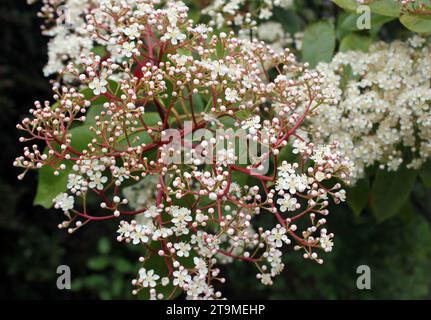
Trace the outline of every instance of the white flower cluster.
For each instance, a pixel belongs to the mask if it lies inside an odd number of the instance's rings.
[[[336,107],[323,104],[316,109],[317,115],[310,120],[310,128],[312,139],[317,143],[328,141],[338,141],[341,152],[355,163],[356,169],[351,175],[359,179],[364,173],[364,169],[376,163],[389,170],[397,170],[405,161],[408,168],[417,168],[431,156],[431,58],[431,46],[425,38],[415,36],[406,41],[396,41],[390,44],[380,43],[371,46],[369,53],[351,51],[337,54],[330,63],[320,63],[316,69],[327,77],[323,85],[324,89],[335,94],[339,102]]]
[[[233,29],[238,32],[238,37],[242,39],[249,39],[251,34],[259,39],[264,41],[271,46],[274,51],[281,52],[287,47],[292,48],[301,49],[302,32],[298,32],[294,36],[284,31],[281,23],[276,21],[269,21],[273,16],[275,10],[289,8],[293,6],[293,0],[260,0],[256,1],[244,0],[236,0],[232,1],[224,0],[215,0],[207,7],[202,12],[210,16],[210,25],[220,28],[226,26]]]
[[[105,47],[110,49],[110,44],[103,39],[92,37],[92,30],[87,29],[86,20],[88,15],[93,15],[93,9],[98,8],[104,4],[110,4],[115,6],[115,3],[119,4],[122,2],[133,3],[135,0],[94,0],[90,1],[86,0],[43,0],[43,5],[38,15],[46,21],[42,28],[43,34],[49,37],[48,48],[48,61],[43,73],[47,76],[58,73],[61,70],[70,62],[78,63],[82,54],[87,55],[97,47]],[[39,0],[29,0],[29,5]],[[113,56],[118,57],[117,53],[113,51]]]
[[[222,297],[214,288],[214,282],[225,282],[218,265],[236,260],[252,263],[258,269],[257,278],[268,286],[283,269],[283,250],[291,244],[307,259],[323,263],[318,251],[331,252],[333,235],[325,230],[329,203],[344,201],[346,193],[334,179],[346,181],[351,170],[349,161],[342,157],[334,144],[320,145],[305,142],[298,130],[319,104],[330,104],[333,98],[322,91],[323,76],[297,61],[289,49],[277,54],[263,42],[237,39],[233,32],[212,34],[212,27],[196,25],[188,18],[188,8],[181,2],[170,2],[164,7],[156,7],[152,0],[135,0],[133,6],[123,1],[117,7],[114,1],[104,1],[87,20],[85,30],[92,30],[91,36],[106,41],[121,58],[119,62],[112,58],[103,59],[95,54],[82,55],[78,65],[70,63],[62,73],[74,78],[69,86],[54,86],[56,104],[36,102],[30,112],[33,118],[26,118],[17,127],[25,133],[20,142],[37,140],[45,142],[48,152],[40,152],[36,143],[24,148],[23,155],[16,158],[15,165],[26,170],[53,167],[55,176],[68,168],[67,193],[62,193],[55,198],[55,206],[63,210],[68,220],[60,224],[71,232],[91,221],[121,218],[117,240],[142,246],[145,253],[134,293],[144,289],[155,299],[170,298],[183,290],[190,299],[213,299]],[[257,146],[246,161],[240,162],[235,147],[237,141],[244,146]],[[154,189],[141,194],[127,184],[137,182]],[[210,134],[229,126],[221,135],[188,140],[190,135]],[[166,138],[171,131],[178,133],[180,147],[175,147]],[[199,155],[218,149],[211,162],[202,162]],[[291,144],[296,162],[282,161]],[[265,215],[270,224],[265,228],[260,225],[259,215]],[[87,204],[89,198],[101,207],[94,213],[89,213],[95,209]],[[177,156],[184,160],[175,163],[168,160]],[[91,140],[81,144],[82,133]]]
[[[293,36],[289,33],[284,30],[282,24],[276,21],[269,21],[265,22],[262,22],[257,25],[257,29],[256,34],[258,39],[262,40],[269,44],[274,51],[279,52],[283,50],[287,47],[296,49],[301,51],[302,45],[303,32],[296,32]],[[242,29],[238,31],[241,38],[245,38],[249,37],[249,31]]]
[[[91,1],[83,0],[43,0],[43,5],[39,14],[45,21],[43,28],[43,34],[49,37],[48,48],[48,62],[44,69],[45,76],[58,73],[70,62],[79,63],[81,55],[87,55],[98,50],[105,51],[113,60],[118,60],[122,56],[131,57],[136,50],[134,42],[124,42],[120,48],[114,46],[103,38],[92,36],[92,27],[88,28],[87,21],[103,5],[108,5],[115,9],[120,8],[122,1],[129,4],[133,4],[135,0],[95,0]],[[257,1],[241,0],[228,1],[224,0],[215,0],[202,12],[211,16],[210,25],[219,27],[226,25],[230,27],[238,26],[239,38],[249,38],[249,29],[251,28],[257,31],[257,37],[271,45],[276,52],[280,52],[287,46],[291,47],[295,46],[300,51],[302,33],[296,33],[293,38],[290,34],[284,32],[281,23],[272,21],[262,22],[271,18],[276,7],[287,8],[292,6],[294,0],[261,0]],[[184,39],[184,34],[179,33],[172,19],[172,26],[168,28],[165,37],[175,44]],[[132,41],[140,35],[137,25],[132,25],[123,31]],[[152,4],[166,4],[174,0],[153,0]],[[103,88],[103,78],[100,83],[95,81],[94,86]],[[99,14],[96,19],[104,19]],[[28,1],[31,4],[39,0]],[[111,23],[112,21],[107,20],[103,22]]]
[[[208,14],[211,18],[210,25],[220,28],[225,25],[243,28],[255,28],[257,24],[257,20],[269,20],[273,15],[273,11],[277,9],[274,7],[288,8],[292,6],[294,0],[219,0],[215,0],[203,10],[203,14]]]

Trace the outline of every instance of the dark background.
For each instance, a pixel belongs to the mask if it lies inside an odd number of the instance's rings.
[[[47,210],[32,205],[36,187],[36,173],[29,173],[21,183],[15,178],[20,172],[11,165],[15,157],[20,154],[22,147],[18,141],[19,136],[15,126],[26,115],[34,100],[50,99],[50,81],[43,76],[42,69],[46,62],[46,38],[40,35],[40,22],[36,16],[37,6],[28,6],[24,0],[0,0],[0,143],[1,147],[0,164],[1,169],[0,182],[0,233],[1,245],[0,268],[0,299],[89,299],[132,298],[130,281],[138,270],[137,259],[140,255],[139,249],[116,243],[115,238],[116,221],[92,224],[71,236],[55,227],[61,220],[60,214],[54,210]],[[258,284],[253,267],[238,263],[225,267],[223,273],[229,278],[223,294],[229,298],[320,299],[431,299],[431,235],[428,221],[431,215],[429,194],[419,186],[416,195],[417,209],[408,210],[385,222],[378,224],[367,210],[360,218],[354,216],[346,206],[337,208],[330,218],[330,227],[336,235],[336,244],[333,252],[327,256],[326,263],[322,267],[303,260],[298,253],[292,252],[285,257],[286,269],[271,288]],[[356,268],[363,263],[371,267],[372,274],[372,289],[363,291],[356,289]],[[72,290],[61,291],[56,288],[57,265],[70,265],[72,272]]]

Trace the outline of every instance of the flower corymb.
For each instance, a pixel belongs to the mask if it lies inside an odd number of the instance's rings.
[[[323,263],[320,251],[332,251],[334,235],[327,230],[328,204],[346,199],[341,183],[349,178],[351,162],[339,153],[336,141],[321,145],[309,143],[298,132],[304,122],[319,105],[335,103],[333,97],[321,91],[322,75],[297,62],[288,49],[278,54],[262,42],[236,39],[233,34],[214,33],[211,27],[196,25],[188,18],[188,8],[181,2],[169,2],[161,8],[148,0],[137,0],[132,3],[104,1],[86,17],[85,28],[93,38],[108,43],[117,56],[81,55],[80,63],[68,65],[61,74],[68,77],[68,85],[54,84],[54,103],[38,102],[18,127],[24,134],[20,141],[31,143],[14,164],[25,169],[49,169],[53,175],[65,181],[64,190],[52,200],[67,218],[59,226],[73,232],[90,222],[113,219],[119,221],[118,240],[142,247],[141,267],[138,278],[133,281],[134,293],[144,292],[152,299],[173,298],[183,290],[190,299],[218,299],[223,295],[214,288],[214,282],[226,282],[218,265],[238,260],[251,263],[257,267],[257,278],[264,284],[270,284],[283,269],[282,254],[289,246],[302,251],[303,258]],[[137,197],[134,187],[141,183],[151,191]],[[261,218],[271,223],[270,227],[258,224]],[[36,141],[44,142],[45,150],[40,150]]]

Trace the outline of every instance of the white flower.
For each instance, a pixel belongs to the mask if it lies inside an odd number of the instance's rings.
[[[229,71],[229,69],[223,62],[217,61],[212,61],[208,63],[208,65],[211,70],[211,77],[214,79],[218,78],[216,77],[218,76],[222,76],[226,75]]]
[[[188,225],[184,224],[176,224],[172,229],[175,233],[176,236],[186,235],[190,233],[190,229],[189,229]]]
[[[281,166],[278,167],[278,175],[282,177],[287,177],[291,175],[291,174],[295,174],[295,170],[294,166],[286,161],[283,161]]]
[[[72,166],[75,171],[79,171],[83,174],[85,174],[90,177],[96,172],[101,172],[105,170],[105,165],[98,160],[96,159],[89,160],[91,159],[85,159],[87,160],[83,160],[81,165],[80,166],[76,165]]]
[[[175,45],[176,45],[180,42],[181,42],[187,38],[185,34],[181,33],[181,31],[176,27],[169,27],[171,26],[167,27],[167,31],[165,35],[163,36],[167,39],[170,39],[172,44]]]
[[[237,90],[228,88],[225,91],[225,96],[226,100],[232,103],[234,103],[240,100],[238,94]]]
[[[174,248],[178,251],[176,251],[177,256],[182,257],[188,257],[189,255],[189,251],[191,250],[191,246],[187,243],[183,242],[179,242],[174,244]]]
[[[180,55],[176,54],[178,55],[174,55],[170,58],[174,61],[175,61],[178,66],[182,66],[186,65],[187,62],[189,58],[189,56],[185,55]]]
[[[229,189],[229,193],[233,195],[234,195],[239,198],[241,195],[241,187],[238,183],[234,182],[231,182],[230,188]]]
[[[103,190],[105,182],[106,183],[108,179],[108,178],[104,176],[102,176],[102,173],[98,171],[94,175],[90,176],[90,180],[89,185],[90,188],[95,188],[99,190]]]
[[[161,282],[162,286],[166,286],[168,285],[170,281],[169,277],[163,277],[161,280]]]
[[[174,279],[173,280],[173,285],[182,287],[185,284],[191,281],[191,277],[186,269],[182,270],[183,271],[178,270],[173,272]]]
[[[201,34],[206,34],[209,30],[208,31],[208,26],[204,24],[198,24],[193,30],[198,33]]]
[[[126,238],[130,237],[132,230],[133,230],[131,225],[127,222],[125,221],[121,221],[119,227],[117,231],[117,233],[119,233],[121,237],[126,237]]]
[[[273,283],[271,276],[269,273],[265,273],[261,275],[261,283],[265,285],[272,285]]]
[[[155,282],[161,277],[153,272],[155,271],[153,270],[149,270],[148,272],[145,268],[141,268],[139,271],[139,282],[142,283],[143,287],[155,287],[157,283]]]
[[[296,154],[300,153],[304,153],[306,151],[307,147],[307,143],[303,141],[299,140],[301,139],[296,139],[293,144],[293,148],[292,153]]]
[[[284,265],[281,258],[282,254],[281,250],[273,248],[269,250],[267,260],[270,264],[272,268],[271,269],[271,274],[274,275],[280,274],[283,270],[284,269]]]
[[[122,54],[126,56],[126,57],[130,57],[135,53],[138,51],[135,46],[135,43],[133,42],[124,42],[122,46]]]
[[[160,215],[161,210],[159,209],[154,205],[153,205],[149,207],[148,207],[146,211],[144,213],[145,217],[150,218],[155,218]]]
[[[130,236],[134,245],[141,243],[139,242],[146,243],[149,241],[149,237],[148,236],[150,232],[150,230],[148,227],[144,225],[138,224],[133,231]]]
[[[286,210],[291,211],[295,211],[297,208],[297,199],[293,197],[292,198],[289,194],[285,194],[284,197],[277,200],[277,204],[281,205],[280,206],[280,210],[281,212],[285,212]]]
[[[272,13],[269,9],[265,8],[261,10],[259,16],[260,19],[265,20],[269,19],[272,15]]]
[[[275,243],[273,244],[277,247],[282,247],[283,242],[287,243],[285,244],[290,244],[291,241],[288,238],[286,234],[286,230],[284,227],[277,226],[277,227],[272,229],[271,233],[268,238],[269,241]]]
[[[316,180],[319,182],[323,181],[326,177],[324,173],[320,171],[317,171],[315,175]]]
[[[100,78],[94,78],[92,82],[89,83],[89,88],[92,89],[95,95],[99,95],[107,92],[107,91],[106,87],[108,83],[104,78],[98,79]]]
[[[245,88],[249,89],[253,87],[254,83],[253,79],[249,76],[245,75],[247,76],[243,76],[242,80],[242,84]]]
[[[70,196],[66,193],[60,193],[60,194],[56,196],[53,200],[55,208],[60,208],[65,212],[69,210],[73,209],[74,205],[74,197],[72,196]]]
[[[333,244],[332,239],[332,235],[327,235],[326,230],[327,229],[323,229],[322,228],[320,237],[319,239],[320,245],[325,252],[329,252],[332,251]]]
[[[82,175],[70,174],[69,173],[68,178],[67,188],[70,189],[80,190],[82,185],[84,181]]]
[[[192,280],[188,283],[187,294],[189,296],[196,298],[203,293],[208,290],[208,286],[205,280],[198,276],[194,276]]]
[[[308,180],[306,176],[304,175],[300,175],[292,174],[284,177],[280,177],[276,182],[276,190],[288,190],[291,194],[295,194],[297,191],[302,192],[307,188],[308,184]]]
[[[173,217],[172,222],[172,223],[177,224],[183,224],[192,221],[191,212],[189,209],[182,207],[175,206],[171,207],[171,213]]]
[[[208,271],[207,265],[204,259],[198,257],[194,257],[193,259],[195,266],[198,271],[200,275],[207,275]]]
[[[115,167],[111,167],[112,171],[112,176],[116,178],[118,180],[116,181],[123,182],[124,180],[125,179],[129,179],[129,174],[126,172],[128,171],[125,167],[121,167],[113,166]]]
[[[230,164],[234,164],[236,159],[235,152],[236,151],[232,148],[227,148],[229,149],[222,148],[224,149],[217,150],[217,156],[216,163],[221,165],[226,166]]]
[[[242,128],[243,130],[247,130],[251,133],[249,134],[256,134],[257,130],[261,128],[260,120],[260,116],[256,115],[257,116],[253,116],[242,122]]]
[[[343,189],[339,191],[336,194],[336,195],[341,202],[344,202],[346,199],[346,191]]]
[[[124,34],[130,38],[132,40],[136,39],[134,38],[139,38],[140,34],[140,31],[137,23],[134,24],[124,29]]]
[[[173,231],[169,228],[165,228],[164,227],[157,229],[153,234],[153,239],[164,238],[166,238],[172,235],[173,233]]]
[[[330,146],[326,145],[318,145],[313,151],[313,153],[311,157],[310,158],[315,161],[318,165],[322,165],[326,163],[326,159],[331,157],[332,156],[332,152]]]
[[[176,25],[178,21],[178,10],[176,6],[174,5],[170,5],[165,11],[167,17],[170,24],[172,25]]]

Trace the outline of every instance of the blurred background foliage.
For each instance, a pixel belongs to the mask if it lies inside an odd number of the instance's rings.
[[[2,205],[0,209],[1,267],[0,298],[37,299],[47,298],[58,299],[94,299],[131,298],[131,282],[138,269],[137,260],[141,253],[139,248],[117,243],[114,236],[117,225],[115,221],[93,224],[70,236],[54,227],[62,220],[58,212],[32,205],[37,183],[37,174],[30,173],[23,184],[15,180],[18,173],[11,165],[16,155],[21,151],[15,124],[24,117],[35,99],[43,100],[50,99],[50,83],[41,73],[46,60],[46,38],[40,35],[40,22],[36,16],[37,6],[28,6],[25,0],[2,0],[0,4],[0,20],[2,24],[0,39],[2,46],[0,53],[0,117],[2,154],[0,158],[0,195]],[[366,179],[351,191],[352,199],[349,204],[333,208],[329,225],[336,235],[336,242],[333,252],[327,256],[323,266],[304,261],[299,253],[291,252],[285,256],[285,271],[270,288],[258,284],[253,266],[235,262],[222,270],[229,280],[223,291],[226,297],[236,299],[426,299],[431,298],[431,206],[429,170],[419,174],[422,179],[416,178],[418,172],[407,173],[415,176],[409,188],[400,195],[389,190],[399,190],[396,186],[404,183],[404,177],[391,175],[384,180],[384,202],[400,196],[404,198],[394,212],[380,216],[370,206],[374,199],[371,186],[380,174],[371,168]],[[329,1],[301,1],[289,10],[277,10],[274,19],[282,22],[286,32],[294,33],[304,30],[305,58],[313,64],[323,60],[329,60],[337,50],[365,50],[369,44],[380,39],[387,40],[406,37],[411,33],[396,19],[373,15],[377,27],[371,30],[359,31],[352,27],[352,13],[347,13]],[[56,287],[57,265],[70,265],[72,272],[72,291],[59,291]],[[356,268],[363,264],[368,265],[372,272],[372,290],[358,290],[356,286]],[[330,45],[320,46],[320,51],[312,49],[316,42]],[[200,5],[194,5],[194,16],[199,17]]]

